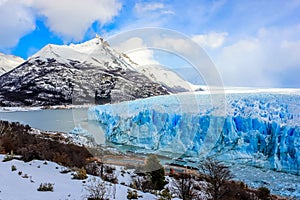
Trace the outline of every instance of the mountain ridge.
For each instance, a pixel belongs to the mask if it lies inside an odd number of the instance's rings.
[[[162,85],[149,79],[149,78],[135,70],[128,61],[128,58],[112,49],[102,38],[96,38],[81,44],[61,45],[55,45],[51,44],[47,45],[20,65],[8,73],[4,74],[0,77],[0,106],[42,106],[47,105],[78,104],[93,103],[100,104],[117,102],[152,96],[170,94],[171,92]]]
[[[0,53],[0,76],[5,73],[6,73],[19,65],[25,61],[25,60],[19,57],[12,55],[5,55],[7,54]]]

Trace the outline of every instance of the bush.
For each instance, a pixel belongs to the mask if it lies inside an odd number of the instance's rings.
[[[117,177],[113,174],[103,174],[103,176],[101,178],[105,181],[110,182],[115,184],[119,182],[118,181]]]
[[[202,172],[206,175],[205,179],[209,184],[207,188],[207,192],[216,200],[221,199],[223,195],[227,192],[226,184],[225,183],[232,178],[232,176],[231,172],[228,167],[224,165],[219,161],[209,158],[206,161],[202,162],[203,163],[199,166]]]
[[[159,160],[156,155],[149,155],[147,159],[144,168],[145,171],[150,174],[151,178],[151,182],[153,185],[154,189],[160,190],[163,189],[165,184],[166,184],[165,177],[165,171]]]
[[[55,184],[49,183],[41,183],[37,190],[38,191],[49,191],[53,192],[54,191],[54,187],[52,186]]]
[[[94,177],[93,179],[89,180],[89,184],[87,185],[85,185],[85,189],[88,193],[87,198],[89,200],[102,200],[107,199],[107,198],[109,194],[108,188],[106,186],[105,182],[100,180],[101,179],[97,179]]]
[[[2,146],[3,142],[4,141],[0,140],[0,154],[5,154],[5,148]],[[1,125],[0,127],[1,129]]]
[[[97,162],[92,162],[88,163],[85,167],[85,168],[88,174],[96,176],[99,176],[100,174],[100,168]]]
[[[16,171],[17,169],[15,165],[12,165],[11,167],[11,171]]]
[[[81,168],[80,170],[76,171],[73,175],[73,179],[75,179],[82,180],[87,178],[87,174],[85,169]]]
[[[112,174],[115,169],[114,167],[109,166],[105,166],[105,169],[106,173]]]
[[[171,200],[172,198],[172,196],[169,190],[170,189],[166,189],[162,190],[162,192],[160,193],[160,197],[159,200]]]
[[[127,193],[127,199],[138,199],[138,195],[136,190],[132,191],[128,190]]]
[[[6,154],[6,155],[2,161],[3,162],[5,162],[10,161],[14,159],[14,155],[12,150],[10,154]]]
[[[245,182],[240,182],[240,187],[243,189],[247,189],[248,188],[247,184],[243,183]]]
[[[150,175],[148,174],[145,176],[138,176],[134,178],[133,177],[133,181],[130,185],[130,187],[132,187],[134,189],[142,190],[144,192],[152,192],[150,191],[154,189],[154,188],[153,184],[152,184]]]
[[[25,174],[21,177],[24,178],[28,178],[30,177],[26,174]]]
[[[0,135],[1,147],[7,152],[13,151],[17,154],[22,156],[22,160],[28,162],[34,159],[40,160],[57,161],[61,163],[66,166],[73,167],[75,166],[80,168],[86,166],[88,157],[89,158],[93,156],[85,147],[79,146],[72,144],[67,143],[66,139],[58,134],[49,134],[42,132],[39,134],[31,134],[32,129],[28,126],[25,126],[18,123],[11,122],[5,122],[0,120],[0,127],[3,127],[0,131]],[[10,159],[12,157],[7,157]]]
[[[257,194],[260,199],[264,200],[268,200],[270,196],[270,190],[268,188],[264,187],[260,187],[259,189],[258,187],[258,194]]]
[[[184,200],[190,200],[197,196],[196,195],[194,186],[194,182],[195,182],[192,175],[184,172],[175,176],[175,179],[173,183],[173,192],[179,197]]]

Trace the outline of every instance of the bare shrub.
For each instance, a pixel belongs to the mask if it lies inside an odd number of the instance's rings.
[[[78,170],[74,173],[72,178],[75,179],[82,180],[87,178],[87,174],[85,168],[84,170],[83,168]]]
[[[225,183],[233,177],[228,167],[224,165],[219,161],[209,158],[207,160],[203,162],[200,166],[201,171],[205,174],[206,174],[205,179],[208,182],[207,191],[211,195],[214,200],[220,199],[227,191],[226,185]]]
[[[41,183],[37,190],[38,191],[49,191],[53,192],[54,191],[54,187],[52,186],[55,184],[49,183]]]
[[[104,200],[108,198],[109,196],[109,190],[106,185],[105,182],[99,179],[97,179],[94,177],[87,183],[89,184],[85,185],[85,190],[88,192],[87,197],[90,200]]]
[[[179,197],[184,200],[192,200],[196,195],[194,188],[194,180],[192,176],[192,175],[185,173],[181,173],[176,176],[176,179],[174,179],[173,186],[173,192]]]

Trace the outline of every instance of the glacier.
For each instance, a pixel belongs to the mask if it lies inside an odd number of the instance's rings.
[[[138,151],[143,149],[177,158],[182,158],[196,162],[208,156],[212,156],[230,163],[259,167],[292,174],[300,175],[300,90],[257,90],[240,91],[232,91],[225,91],[224,98],[224,106],[215,104],[212,99],[219,95],[207,92],[185,93],[175,95],[159,96],[114,104],[109,104],[91,107],[88,112],[88,119],[98,122],[107,141],[117,144],[132,146]]]

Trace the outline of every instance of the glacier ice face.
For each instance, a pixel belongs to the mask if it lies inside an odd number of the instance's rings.
[[[296,174],[300,174],[300,128],[299,124],[300,96],[296,93],[263,93],[226,94],[226,108],[225,115],[215,115],[216,107],[210,103],[210,94],[188,94],[161,96],[109,105],[103,105],[90,108],[88,115],[89,119],[98,121],[108,141],[118,144],[128,145],[152,150],[158,153],[168,152],[175,156],[187,157],[195,161],[207,156],[214,156],[224,161],[262,167]]]

